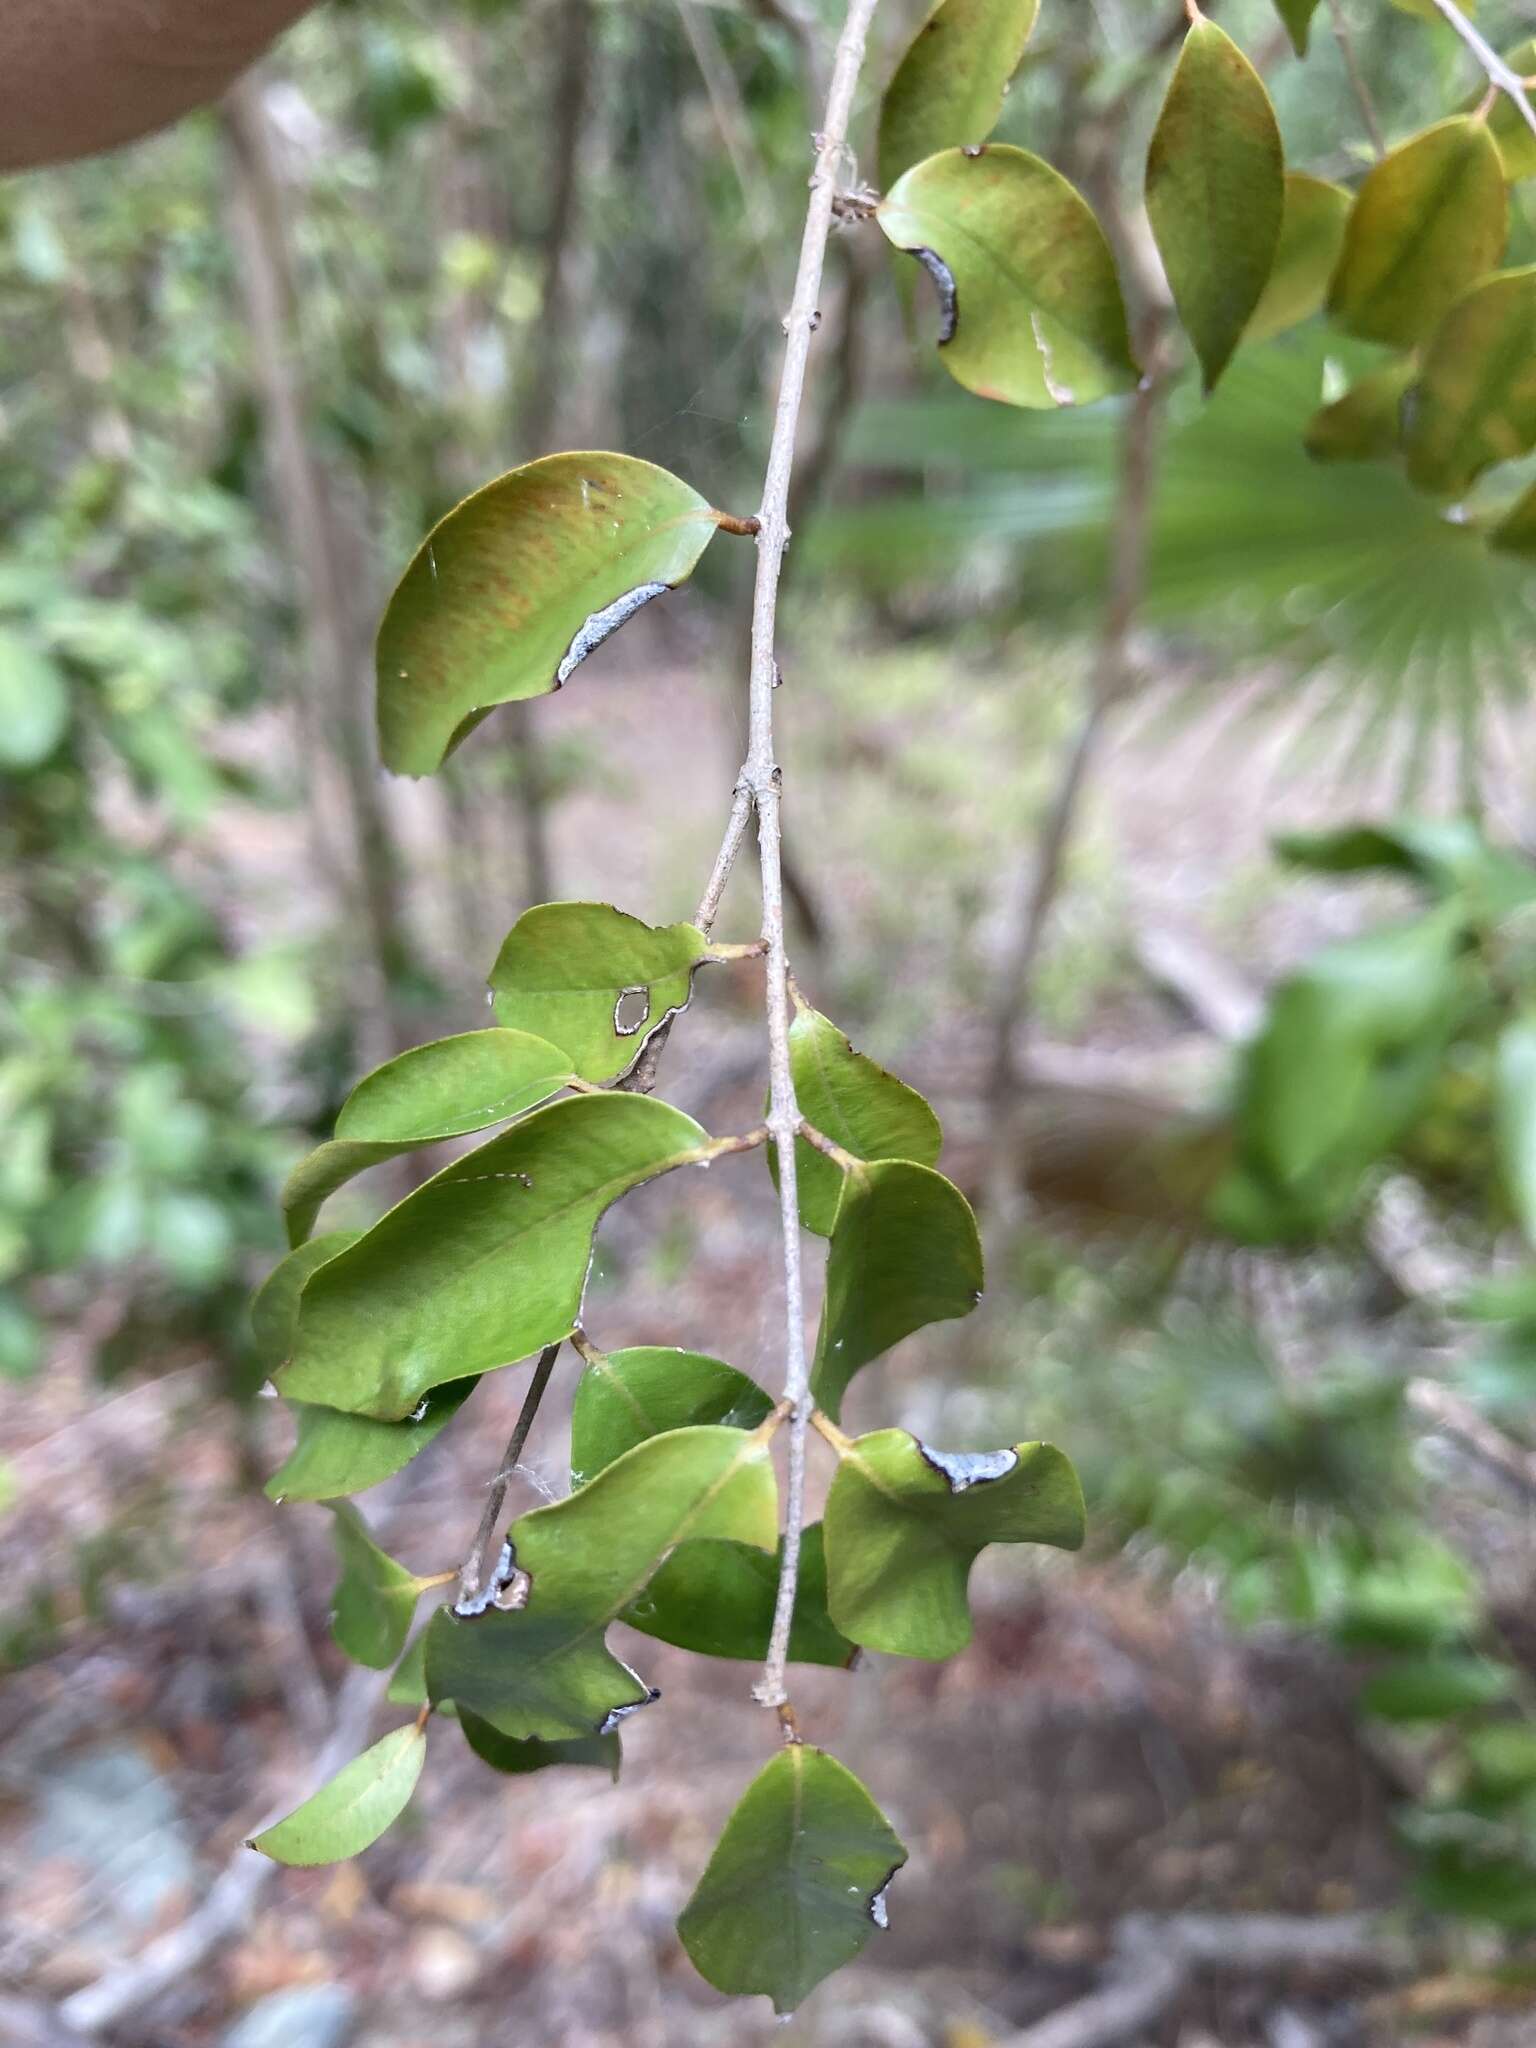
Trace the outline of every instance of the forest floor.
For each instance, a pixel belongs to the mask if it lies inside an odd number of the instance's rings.
[[[943,1668],[872,1657],[851,1675],[810,1670],[795,1683],[801,1720],[869,1783],[912,1852],[891,1896],[891,1928],[781,2032],[760,2002],[727,2008],[691,1972],[672,1927],[726,1812],[773,1740],[744,1666],[705,1663],[637,1636],[618,1646],[663,1694],[627,1725],[621,1783],[582,1770],[494,1779],[444,1722],[408,1818],[354,1865],[301,1873],[258,1866],[232,1937],[97,2038],[156,2048],[671,2048],[777,2039],[814,2048],[995,2048],[1112,1978],[1129,1915],[1335,1916],[1390,1905],[1401,1895],[1387,1771],[1361,1747],[1340,1670],[1305,1642],[1232,1632],[1204,1590],[1090,1548],[1083,1561],[1015,1559],[983,1575],[975,1645]],[[53,1587],[62,1613],[0,1690],[0,2037],[60,2041],[46,2015],[206,1907],[219,1872],[255,1866],[240,1841],[274,1802],[292,1796],[332,1722],[345,1668],[325,1629],[333,1570],[324,1511],[271,1508],[242,1476],[282,1455],[276,1404],[259,1402],[243,1445],[198,1359],[103,1394],[68,1349],[45,1378],[7,1394],[8,1511],[0,1547],[13,1625],[38,1587]],[[965,1180],[985,1127],[976,1089],[987,1051],[979,1004],[1043,786],[1039,765],[999,778],[1004,741],[1044,748],[1066,728],[1072,660],[1053,651],[987,648],[965,669],[910,651],[853,659],[839,706],[786,690],[788,821],[828,933],[796,958],[807,988],[872,1050],[934,1093]],[[1362,891],[1279,890],[1263,849],[1267,832],[1334,810],[1333,796],[1292,775],[1272,801],[1282,733],[1167,739],[1141,720],[1110,749],[1045,976],[1045,1035],[1121,1072],[1188,1088],[1220,1067],[1221,1044],[1149,970],[1149,933],[1197,952],[1195,1007],[1236,995],[1361,913]],[[734,739],[702,660],[686,664],[641,619],[632,657],[559,700],[565,725],[598,745],[603,766],[556,811],[553,859],[562,894],[599,896],[660,920],[685,913],[707,865],[735,766]],[[612,1220],[590,1305],[600,1340],[692,1344],[774,1379],[773,1210],[760,1160],[644,1190]],[[1378,2048],[1399,2041],[1505,2048],[1536,2042],[1536,2018],[1472,2012],[1452,1981],[1348,1959],[1315,1969],[1302,1951],[1276,1969],[1195,1968],[1155,2020],[1112,2038],[1164,2048]],[[388,1548],[421,1573],[456,1563],[524,1383],[516,1370],[489,1378],[458,1425],[364,1506]],[[721,1130],[755,1121],[761,1088],[751,976],[720,975],[673,1037],[662,1087]],[[293,938],[300,848],[267,820],[230,835],[227,881],[252,932]],[[965,1339],[926,1351],[920,1337],[858,1390],[859,1422],[931,1415],[931,1372],[965,1374]],[[532,1446],[523,1503],[562,1483],[564,1374]],[[401,817],[423,864],[441,843],[426,796],[411,792]],[[745,937],[750,898],[742,878],[720,930]]]

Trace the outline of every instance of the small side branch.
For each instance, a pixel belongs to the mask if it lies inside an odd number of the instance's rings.
[[[1433,5],[1471,53],[1484,72],[1491,86],[1512,100],[1528,128],[1536,136],[1536,111],[1527,95],[1527,82],[1502,59],[1453,0],[1432,0]]]
[[[479,1598],[484,1588],[487,1559],[498,1530],[508,1487],[532,1428],[561,1347],[558,1342],[541,1351],[514,1427],[487,1493],[485,1505],[472,1545],[458,1574],[459,1602],[467,1605]]]
[[[1380,160],[1386,153],[1384,134],[1371,90],[1358,56],[1343,5],[1343,0],[1329,0],[1330,18],[1349,82],[1375,155]]]

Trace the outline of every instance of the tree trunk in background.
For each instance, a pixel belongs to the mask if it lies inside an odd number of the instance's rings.
[[[334,754],[345,790],[351,841],[351,905],[366,934],[371,988],[356,1010],[373,1042],[362,1049],[370,1063],[401,1049],[410,1039],[396,1011],[395,988],[410,962],[401,909],[399,857],[380,793],[368,706],[372,688],[370,638],[356,603],[360,566],[356,539],[345,534],[330,482],[310,445],[296,331],[296,307],[280,177],[258,85],[247,78],[226,99],[221,107],[232,172],[231,222],[261,404],[272,492],[300,592],[304,645],[300,690],[305,742]]]

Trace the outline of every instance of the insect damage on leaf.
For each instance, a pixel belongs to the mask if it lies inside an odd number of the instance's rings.
[[[1018,1464],[1018,1453],[1010,1448],[984,1452],[943,1452],[917,1439],[917,1447],[923,1460],[946,1478],[952,1494],[959,1495],[972,1487],[1005,1478]]]
[[[958,292],[952,270],[932,248],[924,246],[907,251],[924,269],[933,281],[938,294],[940,323],[937,341],[941,348],[953,340],[958,327]]]
[[[496,1564],[481,1586],[474,1593],[462,1593],[453,1604],[452,1613],[462,1618],[474,1618],[493,1608],[503,1612],[515,1611],[526,1604],[531,1582],[528,1574],[517,1567],[515,1547],[509,1540],[503,1542]]]
[[[650,1016],[650,991],[645,985],[636,985],[620,990],[614,1007],[613,1028],[616,1037],[631,1037],[643,1028]]]
[[[600,1736],[606,1736],[614,1732],[622,1721],[660,1699],[661,1693],[659,1688],[651,1687],[645,1699],[614,1707],[608,1712],[595,1732]]]
[[[656,598],[669,592],[674,586],[660,580],[640,584],[589,616],[573,638],[556,671],[555,687],[563,686],[578,666],[642,608]]]

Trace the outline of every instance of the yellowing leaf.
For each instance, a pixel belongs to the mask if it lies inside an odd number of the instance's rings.
[[[667,471],[627,455],[582,452],[542,457],[487,484],[448,514],[425,539],[391,597],[377,645],[378,719],[384,765],[404,775],[429,775],[494,705],[551,692],[632,613],[687,578],[716,530],[717,516],[700,495]]]
[[[1342,247],[1352,195],[1341,187],[1302,173],[1288,172],[1285,181],[1285,204],[1279,241],[1268,282],[1243,334],[1245,344],[1267,340],[1311,317],[1321,309]]]
[[[1500,92],[1487,116],[1488,126],[1499,149],[1507,181],[1516,182],[1536,176],[1536,135],[1516,104],[1508,95]],[[1517,77],[1528,79],[1536,75],[1536,39],[1527,39],[1507,53],[1504,60]],[[1463,111],[1471,113],[1480,106],[1485,96],[1485,88],[1479,85],[1463,103]],[[1536,107],[1536,94],[1528,90],[1524,96],[1528,106]]]
[[[1285,199],[1283,146],[1267,91],[1245,55],[1220,27],[1201,17],[1188,32],[1151,141],[1146,168],[1147,211],[1178,311],[1201,364],[1206,392],[1214,387],[1264,294],[1279,243]]]
[[[1416,374],[1415,358],[1406,357],[1385,364],[1364,374],[1338,399],[1320,409],[1307,424],[1303,438],[1307,454],[1319,462],[1395,459],[1401,447],[1403,402]]]
[[[1081,194],[1039,157],[1007,145],[988,145],[978,151],[948,150],[907,170],[882,202],[876,216],[891,243],[918,256],[939,286],[941,302],[940,360],[959,383],[979,395],[1030,409],[1084,403],[1131,387],[1137,379],[1113,257],[1097,220]]]
[[[1038,13],[1039,0],[939,0],[905,51],[882,102],[879,136],[880,183],[888,190],[910,166],[946,148],[984,143],[997,122],[1007,85],[1018,67]]]
[[[1409,479],[1419,488],[1444,496],[1460,497],[1487,467],[1528,453],[1536,443],[1536,267],[1500,273],[1475,286],[1452,306],[1428,343],[1419,377],[1407,400],[1405,446]]]
[[[1361,337],[1408,349],[1426,338],[1460,294],[1498,264],[1503,253],[1507,226],[1507,199],[1500,154],[1484,122],[1456,116],[1431,127],[1391,153],[1367,174],[1347,223],[1344,248],[1330,288],[1329,311],[1347,330]]]

